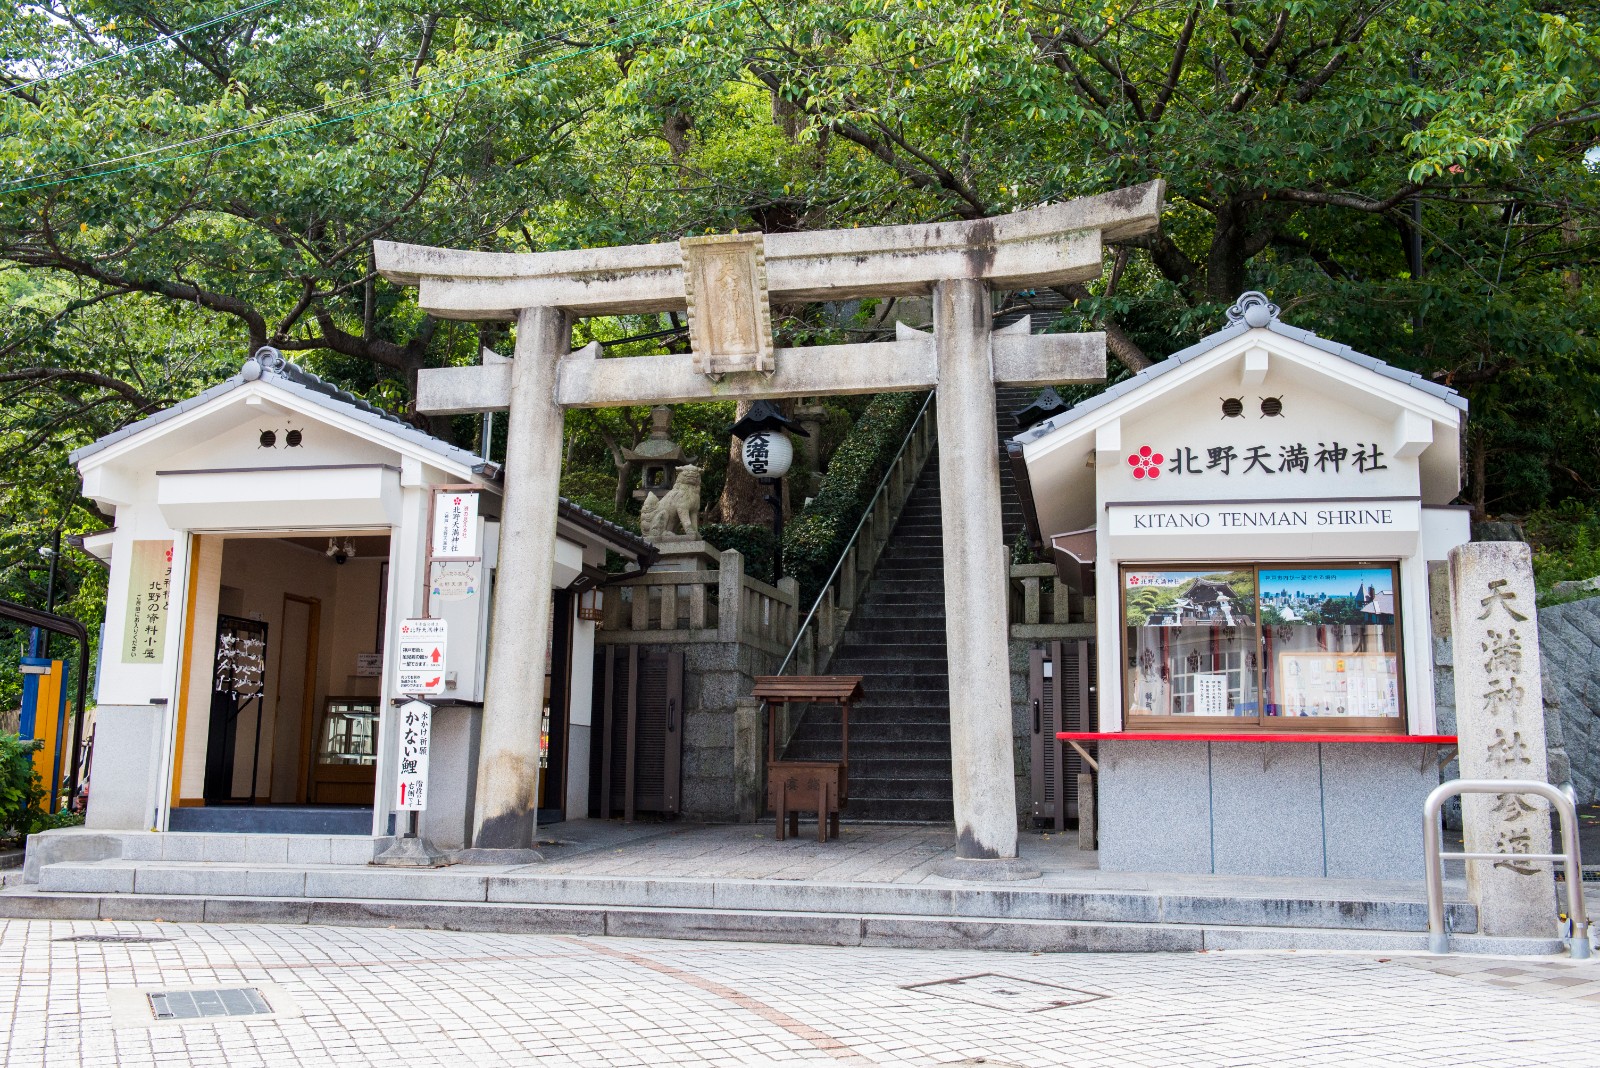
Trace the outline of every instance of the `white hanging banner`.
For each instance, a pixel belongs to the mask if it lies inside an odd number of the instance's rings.
[[[431,727],[431,707],[422,701],[409,701],[399,708],[400,756],[397,803],[396,808],[402,810],[424,810],[426,805]]]
[[[444,619],[403,619],[399,632],[397,686],[398,692],[410,696],[438,695],[444,693],[447,656],[447,625]]]
[[[477,527],[479,496],[475,491],[436,491],[434,499],[431,556],[435,558],[474,558],[478,556]]]

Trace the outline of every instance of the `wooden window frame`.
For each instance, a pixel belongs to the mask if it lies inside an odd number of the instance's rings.
[[[1195,561],[1118,563],[1117,605],[1118,617],[1118,668],[1121,678],[1123,730],[1132,733],[1180,733],[1211,730],[1230,733],[1302,733],[1310,737],[1361,734],[1410,734],[1407,699],[1404,615],[1399,560],[1301,560],[1297,561]],[[1398,717],[1268,716],[1267,668],[1260,621],[1260,575],[1262,571],[1320,568],[1387,568],[1392,575]],[[1129,631],[1125,576],[1128,571],[1179,570],[1189,572],[1234,571],[1249,569],[1255,577],[1255,630],[1257,714],[1253,716],[1150,715],[1133,712],[1128,677]]]

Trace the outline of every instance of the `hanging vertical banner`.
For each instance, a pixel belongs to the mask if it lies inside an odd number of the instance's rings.
[[[400,749],[397,808],[401,810],[425,810],[426,804],[431,726],[431,707],[422,701],[408,701],[399,709]]]
[[[164,658],[174,542],[170,540],[134,540],[132,548],[129,585],[125,608],[121,663],[161,663]]]
[[[435,558],[472,558],[478,556],[477,535],[477,523],[479,496],[476,492],[462,491],[441,491],[435,493],[431,550],[431,556]]]

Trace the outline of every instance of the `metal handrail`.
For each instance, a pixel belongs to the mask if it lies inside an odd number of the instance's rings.
[[[1450,936],[1445,924],[1443,901],[1443,866],[1445,860],[1477,860],[1511,858],[1539,862],[1562,862],[1565,866],[1569,916],[1571,923],[1571,955],[1573,959],[1588,959],[1590,955],[1589,927],[1583,894],[1581,858],[1575,804],[1569,795],[1551,784],[1532,780],[1453,780],[1442,784],[1430,793],[1424,804],[1424,838],[1430,953],[1449,953]],[[1559,814],[1564,852],[1555,854],[1443,852],[1439,813],[1446,798],[1464,793],[1511,794],[1532,794],[1546,798]]]
[[[775,674],[781,676],[788,668],[819,608],[822,604],[878,501],[884,492],[900,460],[916,435],[935,397],[935,391],[930,390],[895,455],[887,465],[874,494],[863,509],[861,516],[827,580],[820,589],[816,599],[797,629],[793,642]]]

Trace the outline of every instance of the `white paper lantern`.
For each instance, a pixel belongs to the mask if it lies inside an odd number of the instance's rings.
[[[793,446],[788,436],[780,431],[768,431],[764,430],[752,433],[744,439],[742,450],[742,461],[748,472],[758,478],[780,479],[789,471],[793,456]]]

